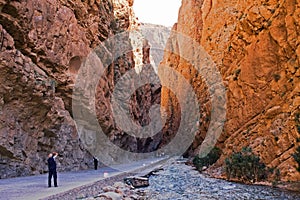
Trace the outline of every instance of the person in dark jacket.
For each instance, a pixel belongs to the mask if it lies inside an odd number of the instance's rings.
[[[98,160],[95,156],[93,159],[94,159],[94,169],[97,170],[98,166]]]
[[[55,158],[56,158],[58,154],[55,151],[54,153],[50,153],[48,157],[48,168],[49,172],[48,181],[48,187],[51,187],[51,181],[53,175],[54,181],[54,187],[57,187],[57,178],[56,163]]]

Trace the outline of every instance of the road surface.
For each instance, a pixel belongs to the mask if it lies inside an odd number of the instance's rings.
[[[161,162],[167,158],[152,158],[154,159],[149,159],[116,166],[112,168],[108,167],[103,167],[96,170],[88,170],[73,172],[58,172],[58,187],[54,187],[48,188],[47,181],[49,176],[46,174],[34,176],[13,178],[7,179],[0,179],[0,199],[7,200],[29,200],[40,199],[65,192],[72,189],[89,184],[91,184],[97,181],[105,179],[104,173],[108,173],[108,177],[119,175],[125,172],[131,172],[139,170],[155,164]],[[123,169],[120,171],[115,169]]]

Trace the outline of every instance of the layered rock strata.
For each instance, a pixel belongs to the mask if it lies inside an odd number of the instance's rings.
[[[63,171],[87,169],[92,161],[92,155],[87,151],[79,138],[73,116],[72,105],[73,88],[82,64],[91,51],[106,40],[116,34],[136,28],[138,25],[132,9],[133,0],[75,1],[58,0],[52,1],[41,0],[19,1],[12,1],[0,0],[0,79],[1,84],[0,89],[0,178],[43,173],[47,171],[46,159],[49,152],[56,151],[60,154],[58,158],[58,170]],[[160,142],[130,141],[125,134],[115,126],[111,110],[110,98],[114,85],[125,72],[135,67],[135,60],[134,55],[143,56],[143,54],[135,54],[133,49],[114,61],[108,68],[106,76],[98,83],[95,105],[97,115],[100,125],[110,137],[111,141],[123,148],[138,152],[152,150]],[[133,94],[130,110],[135,121],[140,124],[145,123],[149,120],[148,107],[160,101],[160,85],[148,85]],[[127,37],[125,43],[131,45],[129,37]],[[143,53],[147,54],[147,47]]]
[[[275,1],[269,0],[255,1],[183,0],[179,13],[178,23],[174,25],[173,30],[196,41],[204,48],[216,65],[222,76],[223,82],[226,88],[227,102],[226,112],[227,116],[223,132],[217,143],[223,149],[223,155],[217,164],[220,168],[223,164],[224,158],[246,146],[250,146],[254,151],[268,167],[278,169],[282,181],[293,181],[300,180],[300,175],[296,169],[297,165],[292,156],[299,144],[300,80],[299,12],[299,1]],[[197,94],[202,107],[199,130],[190,152],[194,152],[202,141],[210,124],[211,106],[210,98],[207,93],[205,81],[197,80],[197,75],[191,65],[175,54],[166,53],[164,63],[182,73],[190,82]],[[198,56],[189,46],[184,46],[184,41],[171,36],[169,46],[183,52],[189,51],[190,55]],[[162,99],[163,104],[178,111],[179,106],[174,100],[174,96],[163,88]],[[180,116],[175,114],[171,135],[174,134]]]

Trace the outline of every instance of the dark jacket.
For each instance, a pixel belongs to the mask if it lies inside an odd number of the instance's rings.
[[[48,158],[48,167],[49,171],[56,171],[56,163],[53,155],[52,157]]]

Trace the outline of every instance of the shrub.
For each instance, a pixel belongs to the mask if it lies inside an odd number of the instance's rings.
[[[296,113],[295,116],[295,121],[297,124],[300,123],[300,113]]]
[[[292,155],[295,160],[298,164],[297,170],[300,172],[300,145],[298,148],[297,146],[296,152]]]
[[[273,168],[271,173],[273,173],[274,174],[274,178],[272,182],[272,186],[275,186],[276,187],[280,181],[281,179],[281,174],[279,169],[275,169],[275,173],[274,172],[274,168]]]
[[[198,155],[194,157],[193,162],[193,163],[198,170],[201,171],[204,166],[208,167],[209,166],[215,163],[219,158],[221,154],[222,153],[220,149],[216,147],[214,147],[206,157],[200,158]]]
[[[267,178],[267,171],[266,167],[264,163],[260,162],[260,158],[256,155],[252,153],[252,149],[248,147],[244,147],[241,152],[233,153],[230,157],[225,159],[225,164],[226,174],[228,179],[235,178],[241,179],[241,180],[245,181],[249,181],[253,182],[262,180]]]
[[[281,76],[278,74],[273,74],[273,77],[276,82],[278,82],[280,80]]]

